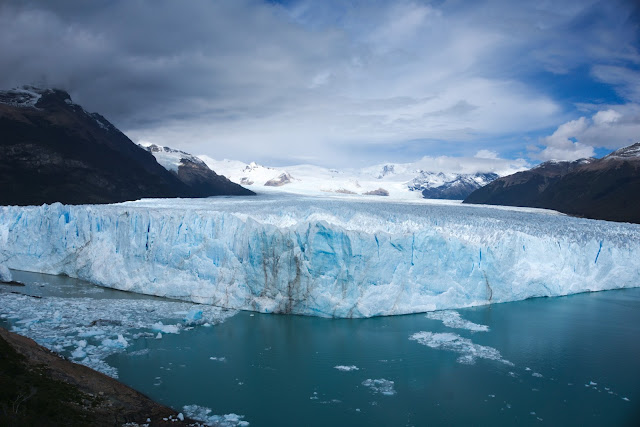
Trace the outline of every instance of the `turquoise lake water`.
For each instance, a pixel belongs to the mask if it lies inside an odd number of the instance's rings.
[[[251,426],[277,426],[378,425],[383,426],[466,425],[640,425],[640,288],[540,299],[455,310],[462,320],[476,324],[448,323],[421,314],[363,319],[331,319],[241,312],[212,327],[197,326],[156,339],[149,336],[131,340],[126,350],[108,356],[106,362],[118,370],[120,380],[162,403],[180,410],[187,404],[210,408],[213,414],[240,413]],[[14,277],[31,285],[11,291],[68,298],[91,296],[104,299],[147,298],[110,290],[88,291],[94,287],[73,279],[15,272]],[[335,366],[358,367],[351,370],[338,370]],[[5,327],[16,322],[4,320]],[[456,320],[455,313],[446,318]]]

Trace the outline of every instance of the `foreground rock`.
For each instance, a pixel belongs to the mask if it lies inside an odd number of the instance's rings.
[[[105,375],[63,359],[29,339],[0,328],[0,421],[0,425],[29,425],[118,426],[129,423],[128,425],[203,425],[189,419],[177,420],[178,413],[170,408],[157,404],[142,394]]]

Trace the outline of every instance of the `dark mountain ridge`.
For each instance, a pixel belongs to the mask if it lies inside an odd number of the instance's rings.
[[[201,197],[230,194],[242,194],[243,188],[234,184],[204,189],[189,186],[161,166],[150,153],[139,147],[101,115],[88,113],[80,106],[72,102],[68,93],[55,89],[42,89],[26,86],[19,89],[0,91],[0,189],[0,205],[34,205],[57,202],[73,204],[110,203],[154,197]]]
[[[640,223],[640,143],[619,149],[600,159],[582,159],[571,162],[563,161],[549,161],[529,170],[500,178],[470,194],[462,203],[468,203],[531,207],[552,209],[575,216],[615,221]]]

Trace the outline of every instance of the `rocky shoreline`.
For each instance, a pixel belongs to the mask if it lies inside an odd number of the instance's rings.
[[[176,411],[153,401],[146,396],[108,376],[81,365],[70,362],[41,346],[30,339],[0,328],[0,421],[0,425],[121,426],[202,426],[203,424],[184,417]]]

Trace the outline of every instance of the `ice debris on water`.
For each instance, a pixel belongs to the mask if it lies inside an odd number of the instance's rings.
[[[425,316],[430,319],[442,321],[444,325],[450,328],[465,329],[474,332],[485,332],[489,331],[489,327],[485,325],[473,323],[473,322],[462,319],[460,315],[457,311],[449,310],[443,310],[429,313]]]
[[[209,408],[197,405],[187,405],[183,407],[183,411],[186,416],[193,419],[213,426],[222,427],[234,427],[238,426],[241,427],[250,426],[249,422],[243,420],[244,416],[233,413],[222,415],[211,415],[212,410]]]
[[[410,336],[409,339],[434,349],[441,349],[455,352],[461,354],[457,360],[459,363],[468,364],[474,364],[477,359],[486,359],[498,361],[513,367],[513,363],[503,358],[498,350],[494,348],[473,343],[470,339],[464,338],[459,335],[452,333],[436,333],[421,331]]]
[[[0,292],[0,314],[9,321],[12,331],[31,338],[43,346],[64,356],[71,357],[74,361],[111,376],[117,378],[117,370],[106,363],[105,359],[110,355],[125,351],[135,340],[145,337],[155,337],[150,331],[156,331],[159,327],[180,333],[179,324],[165,325],[161,321],[181,318],[180,313],[188,312],[193,308],[193,303],[145,299],[106,299],[49,297],[35,298],[25,295],[6,292]],[[219,324],[237,312],[210,306],[201,306],[197,309],[202,311],[202,318],[213,324]],[[162,337],[159,331],[156,337]]]
[[[358,370],[360,369],[357,366],[353,365],[348,366],[344,365],[338,365],[333,367],[335,369],[346,372]]]
[[[214,361],[225,362],[226,362],[226,357],[210,357],[209,359]]]
[[[544,376],[542,374],[535,372],[531,374],[533,375],[531,376],[541,378]]]
[[[389,380],[381,378],[382,379],[368,379],[362,382],[362,385],[369,388],[374,393],[378,393],[387,396],[391,396],[396,394],[394,387],[394,381]]]

